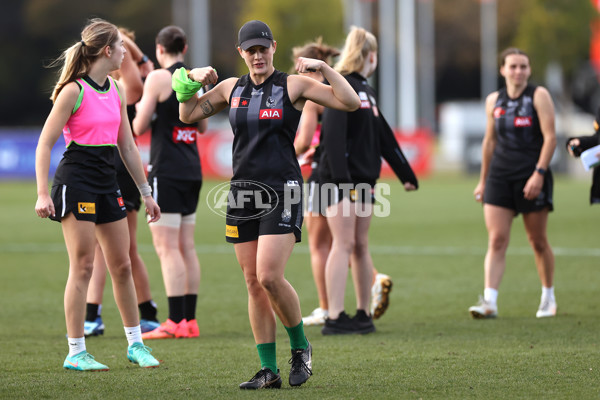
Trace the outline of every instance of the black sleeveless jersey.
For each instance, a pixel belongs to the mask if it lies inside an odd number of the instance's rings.
[[[302,177],[293,144],[300,118],[301,112],[293,107],[288,95],[287,86],[287,74],[276,70],[266,81],[259,85],[254,85],[249,75],[242,76],[236,83],[231,93],[229,117],[234,136],[233,145],[233,174],[232,181],[254,180],[265,184],[277,191],[283,191],[285,184],[302,184]]]
[[[510,99],[505,88],[499,90],[497,100],[493,112],[497,140],[490,165],[489,175],[498,178],[522,179],[527,178],[534,172],[543,144],[543,138],[537,113],[533,104],[533,97],[537,86],[528,85],[520,96],[515,99]]]
[[[156,119],[153,124],[152,129],[150,157],[148,168],[148,175],[181,180],[202,180],[200,161],[197,145],[197,137],[198,133],[197,124],[187,124],[180,121],[179,116],[179,105],[174,90],[166,101],[157,103],[156,110]],[[183,63],[177,62],[167,69],[171,74],[180,67],[186,67]]]

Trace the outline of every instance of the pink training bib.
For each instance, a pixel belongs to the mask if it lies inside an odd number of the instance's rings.
[[[81,86],[81,93],[71,116],[63,129],[63,133],[67,148],[72,141],[80,145],[95,146],[112,146],[116,145],[121,121],[121,99],[117,88],[113,79],[109,77],[110,83],[110,88],[104,92],[99,92],[82,79],[76,80]]]

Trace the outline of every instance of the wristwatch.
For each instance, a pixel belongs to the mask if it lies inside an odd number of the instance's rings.
[[[546,169],[540,167],[536,167],[535,171],[539,173],[540,175],[544,175],[546,173]]]
[[[144,54],[141,59],[137,64],[140,66],[144,64],[149,60],[148,56]]]

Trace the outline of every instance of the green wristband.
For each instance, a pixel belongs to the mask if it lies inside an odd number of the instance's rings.
[[[180,102],[186,102],[198,92],[204,85],[200,82],[195,81],[189,78],[188,72],[183,66],[174,72],[172,76],[172,88],[176,93],[177,100]]]

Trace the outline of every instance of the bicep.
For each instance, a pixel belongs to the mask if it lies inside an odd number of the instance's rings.
[[[300,87],[300,94],[298,99],[303,98],[314,102],[325,107],[336,109],[345,109],[346,105],[339,100],[335,95],[331,86],[322,83],[310,78],[306,78],[306,80],[300,81],[296,84]]]

